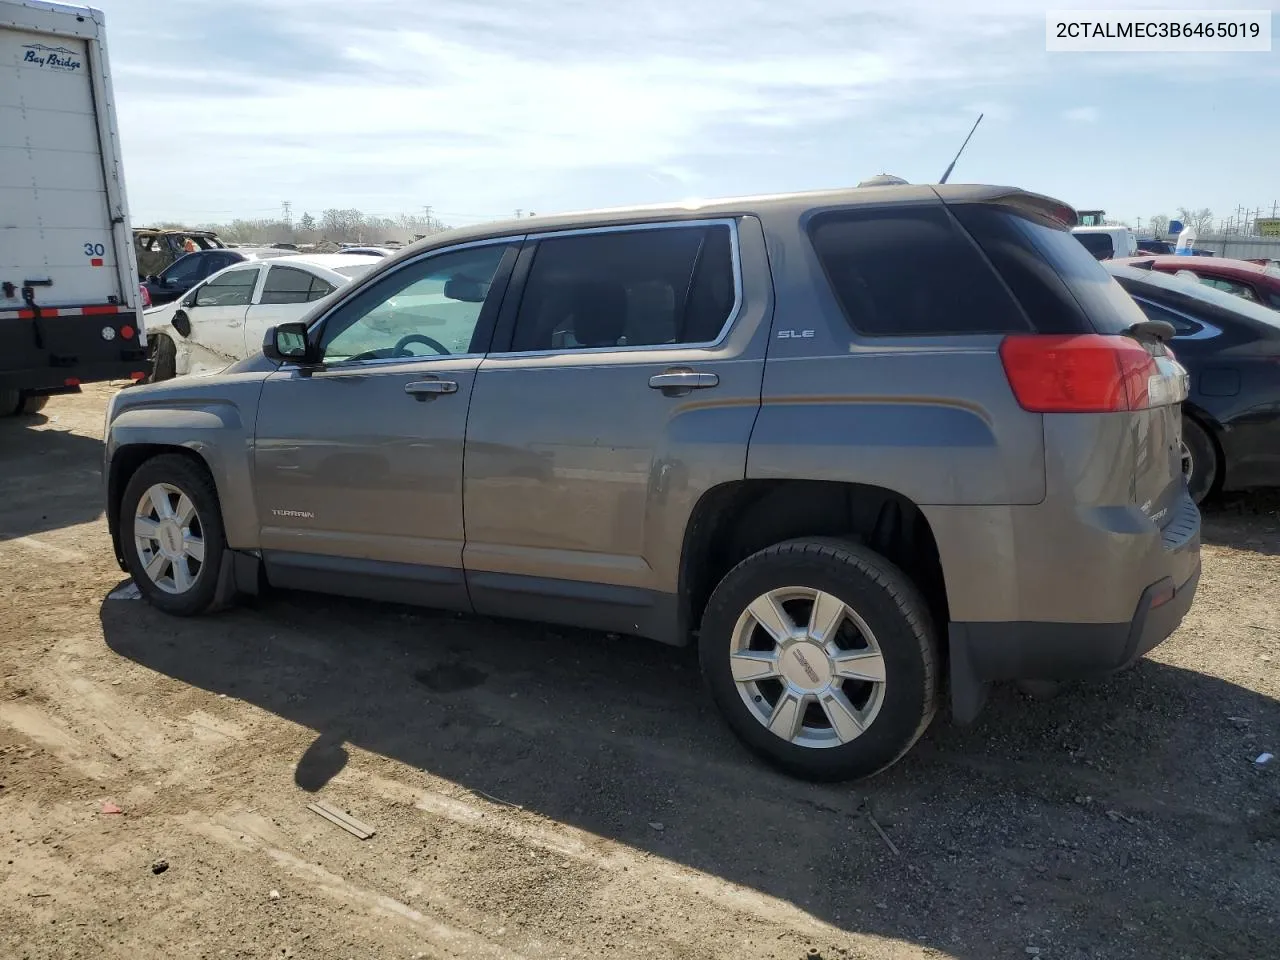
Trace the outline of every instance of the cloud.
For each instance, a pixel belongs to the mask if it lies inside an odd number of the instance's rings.
[[[1092,72],[1160,69],[1142,58],[1095,55],[1051,58],[1044,50],[1044,12],[1021,0],[876,0],[840,5],[824,0],[651,0],[633,12],[594,0],[437,0],[418,8],[398,0],[309,0],[305,5],[263,0],[195,0],[165,4],[159,19],[156,0],[98,0],[106,12],[130,198],[137,220],[164,217],[213,220],[269,212],[287,198],[296,213],[336,205],[386,215],[431,204],[455,224],[506,214],[516,207],[542,211],[660,200],[694,191],[711,195],[850,183],[889,165],[904,175],[937,176],[981,110],[987,116],[966,160],[973,160],[1003,132],[1055,116],[1026,103],[1036,92],[1079,79]],[[1076,123],[1097,120],[1095,108],[1080,107],[1062,115]]]
[[[518,5],[492,0],[437,0],[419,16],[400,2],[311,0],[303,17],[293,5],[220,1],[166,6],[165,30],[181,42],[147,43],[140,0],[106,0],[127,169],[134,208],[178,216],[233,208],[264,209],[289,197],[297,210],[321,204],[390,212],[432,202],[481,216],[517,205],[543,207],[585,173],[612,168],[660,191],[665,170],[681,170],[680,183],[702,184],[707,171],[691,169],[688,157],[768,151],[786,138],[826,124],[856,124],[917,100],[928,108],[898,125],[895,137],[913,142],[937,132],[950,137],[968,122],[948,113],[947,102],[976,97],[1018,71],[1017,58],[978,57],[976,51],[1039,23],[965,17],[965,6],[923,17],[907,2],[850,13],[818,0],[797,0],[782,6],[763,0],[693,4],[680,0],[656,0],[630,20],[594,0],[535,0]]]
[[[1100,117],[1100,112],[1096,107],[1088,106],[1079,106],[1064,111],[1062,115],[1065,120],[1075,123],[1096,123]]]

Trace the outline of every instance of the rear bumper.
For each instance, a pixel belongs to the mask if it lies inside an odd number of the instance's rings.
[[[1170,636],[1178,627],[1193,602],[1200,575],[1198,554],[1193,572],[1180,586],[1167,576],[1149,586],[1142,592],[1130,621],[1117,623],[1067,623],[1051,622],[953,623],[949,624],[950,676],[953,712],[958,723],[971,721],[982,707],[990,682],[1018,680],[1070,680],[1103,676],[1129,665]]]
[[[55,393],[85,383],[131,379],[136,374],[146,375],[150,369],[150,362],[144,358],[136,360],[77,364],[61,367],[41,367],[26,369],[0,369],[0,389],[13,389],[38,393]]]
[[[0,318],[0,389],[45,392],[84,383],[131,378],[133,374],[149,372],[150,366],[139,330],[139,314],[130,308],[110,304],[45,310],[39,318],[6,311]]]

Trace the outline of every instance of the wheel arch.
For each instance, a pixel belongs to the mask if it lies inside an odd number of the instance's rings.
[[[918,505],[898,492],[879,486],[835,481],[754,479],[728,482],[708,489],[699,499],[686,526],[679,575],[679,635],[685,639],[698,628],[712,591],[725,574],[748,555],[781,542],[802,537],[837,537],[863,543],[903,569],[926,597],[932,614],[940,627],[948,621],[948,608],[939,552],[930,524]]]
[[[202,454],[190,447],[177,444],[140,442],[121,446],[115,450],[111,459],[107,479],[107,517],[113,548],[118,564],[125,570],[124,558],[120,540],[120,508],[124,493],[131,479],[144,464],[159,456],[175,454],[186,458],[196,464],[208,474],[221,501],[222,494],[216,473]]]

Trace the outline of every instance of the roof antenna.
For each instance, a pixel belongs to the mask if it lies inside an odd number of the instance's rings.
[[[938,184],[946,184],[955,166],[968,143],[983,118],[984,114],[980,114],[955,157],[946,169]]]

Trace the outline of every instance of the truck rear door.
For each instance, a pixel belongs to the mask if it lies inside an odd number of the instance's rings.
[[[120,250],[125,224],[109,123],[100,114],[107,87],[104,67],[94,55],[98,45],[92,36],[65,35],[61,21],[69,28],[90,34],[100,25],[65,13],[0,3],[0,283],[12,283],[14,296],[0,296],[0,308],[20,306],[22,286],[30,287],[39,306],[50,308],[110,304],[135,304],[138,294],[126,285],[133,271],[127,236]],[[35,27],[44,19],[55,33],[6,24],[6,16],[26,15]],[[104,157],[104,138],[109,148]]]

